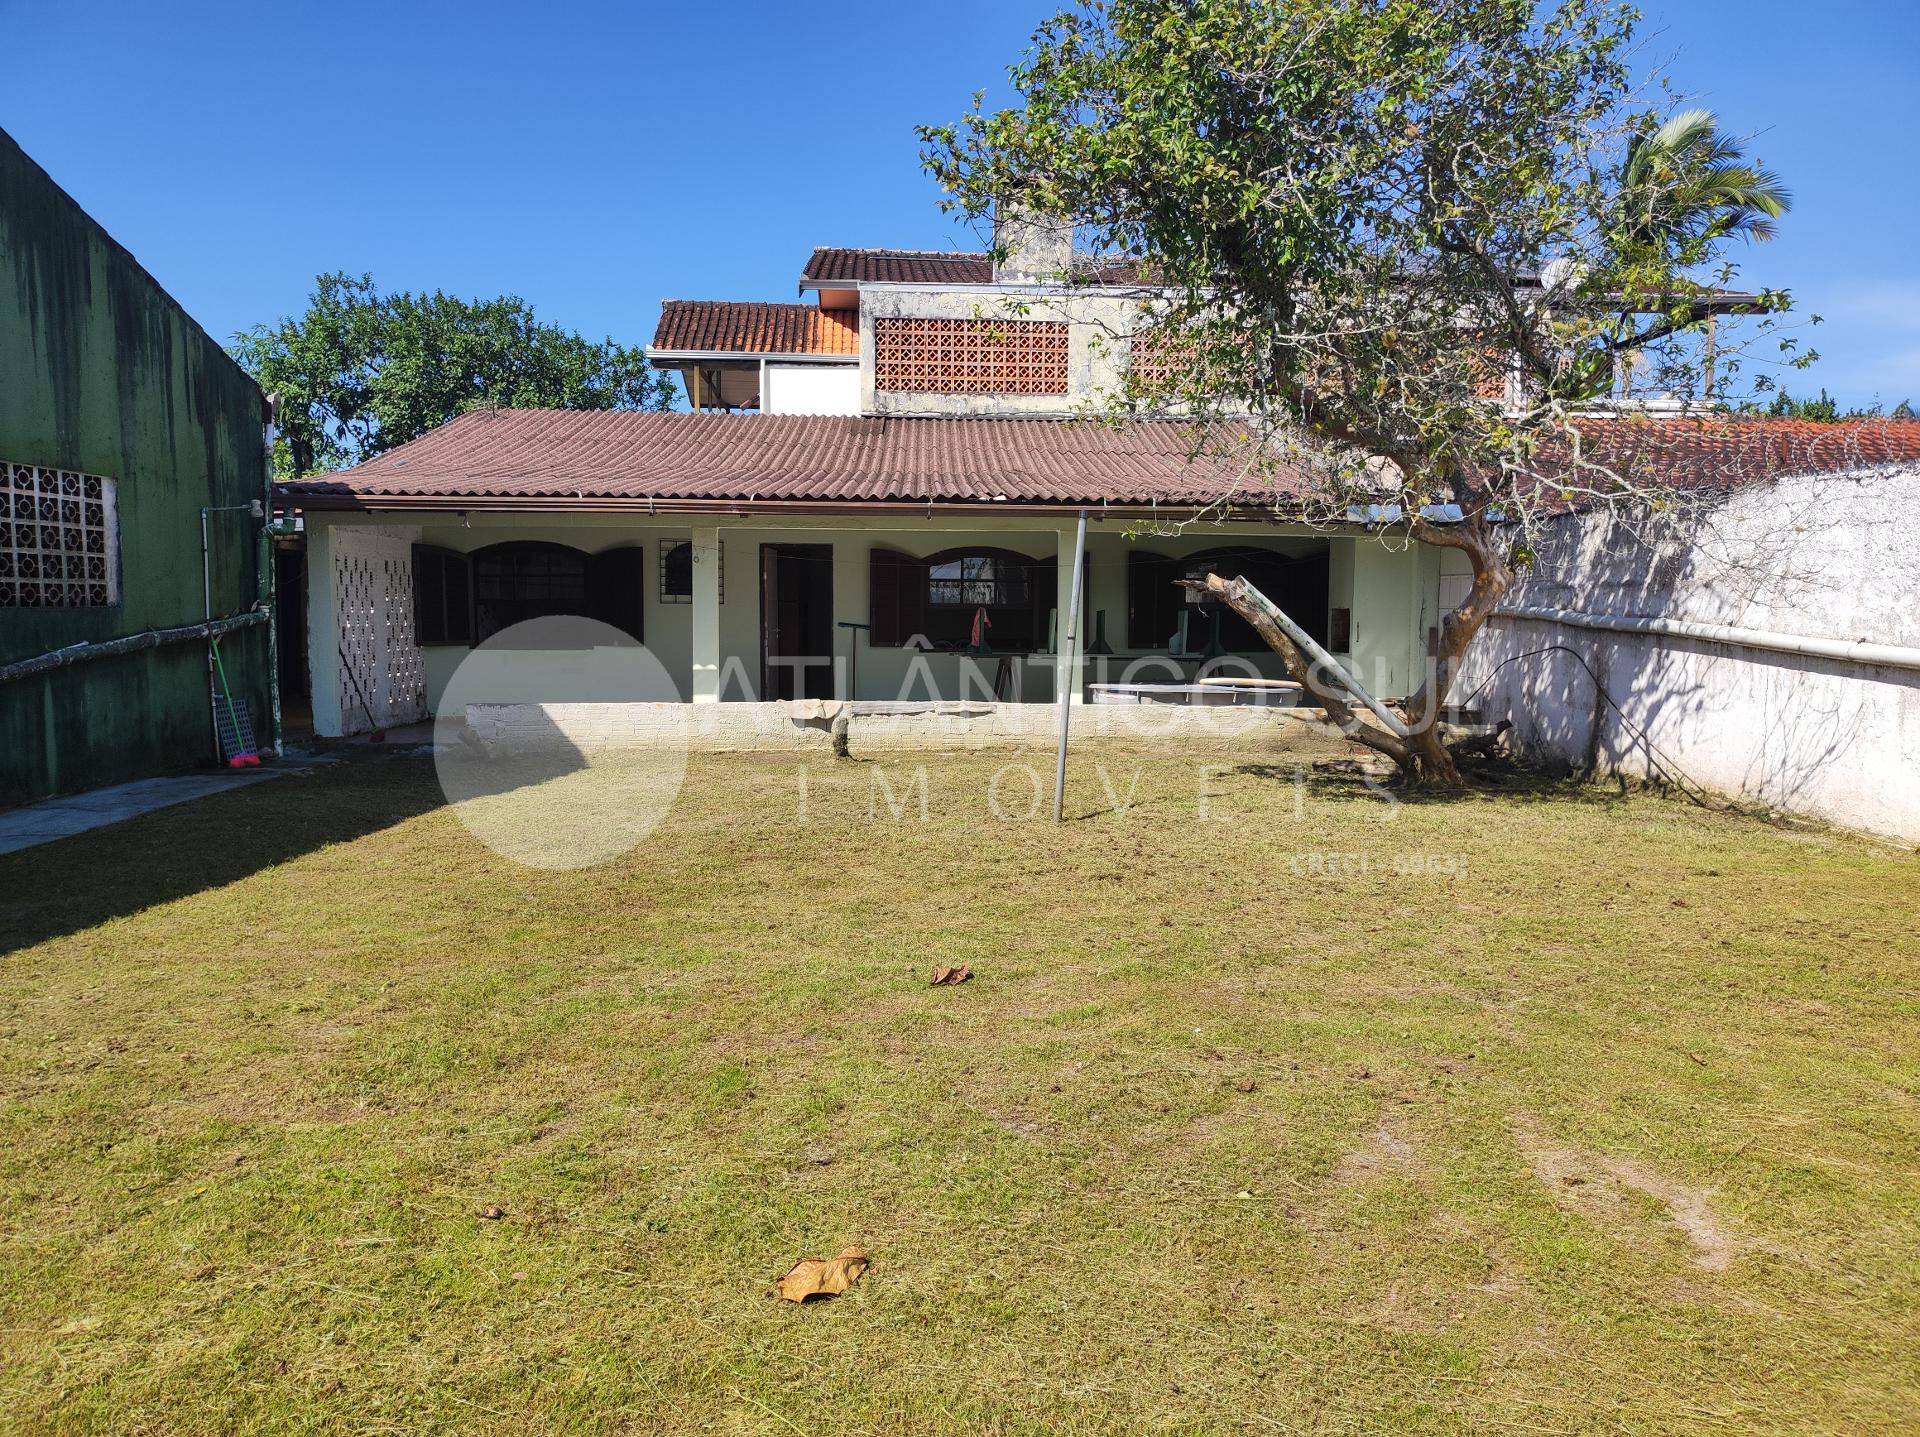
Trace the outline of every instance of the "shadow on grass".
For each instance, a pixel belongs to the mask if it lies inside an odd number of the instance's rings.
[[[222,887],[333,844],[351,842],[449,804],[430,748],[396,750],[357,746],[333,749],[330,761],[276,780],[188,802],[0,857],[0,955],[193,894]],[[542,716],[528,716],[506,742],[488,749],[475,743],[454,766],[468,797],[478,793],[502,794],[543,784],[581,768],[586,758],[561,730]]]
[[[1491,798],[1509,802],[1594,807],[1611,807],[1628,799],[1627,789],[1596,786],[1571,777],[1557,777],[1527,768],[1504,768],[1472,772],[1462,788],[1406,786],[1387,779],[1286,764],[1251,763],[1234,766],[1231,773],[1293,784],[1303,772],[1308,792],[1313,798],[1335,802],[1381,802],[1387,795],[1400,804],[1412,806],[1446,806]]]
[[[195,893],[224,886],[331,844],[346,842],[393,826],[446,803],[427,754],[366,750],[302,773],[153,811],[125,821],[0,856],[0,953],[12,952]]]

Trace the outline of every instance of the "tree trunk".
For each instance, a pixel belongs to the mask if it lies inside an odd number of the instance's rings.
[[[1472,510],[1456,525],[1441,527],[1421,518],[1414,521],[1411,532],[1421,542],[1465,552],[1473,568],[1473,581],[1466,599],[1441,619],[1436,653],[1425,678],[1408,703],[1408,719],[1426,778],[1454,785],[1461,783],[1455,759],[1440,736],[1439,722],[1462,658],[1513,582],[1515,574],[1491,532],[1482,510]]]
[[[1339,680],[1309,661],[1280,625],[1277,606],[1244,579],[1224,580],[1213,573],[1195,587],[1216,595],[1247,620],[1285,663],[1290,675],[1320,704],[1346,737],[1393,759],[1409,781],[1456,787],[1462,783],[1457,763],[1440,730],[1439,720],[1463,655],[1513,582],[1513,573],[1480,510],[1472,510],[1458,524],[1441,527],[1419,518],[1412,525],[1413,536],[1422,542],[1467,553],[1475,575],[1467,598],[1441,620],[1438,651],[1425,678],[1406,706],[1407,739],[1367,722],[1355,709]]]

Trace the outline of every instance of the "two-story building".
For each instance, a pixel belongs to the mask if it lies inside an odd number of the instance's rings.
[[[313,712],[322,735],[406,722],[435,711],[448,679],[471,648],[518,620],[556,612],[600,617],[644,641],[692,703],[795,698],[1052,700],[1058,691],[1078,515],[1088,514],[1084,631],[1067,682],[1077,700],[1097,681],[1186,681],[1222,669],[1279,678],[1280,662],[1231,610],[1190,601],[1173,581],[1192,571],[1246,572],[1380,694],[1408,693],[1453,585],[1448,556],[1362,524],[1336,530],[1283,521],[1272,485],[1219,458],[1196,458],[1190,428],[1174,420],[1108,425],[1086,419],[1121,374],[1148,294],[1127,272],[1077,262],[1065,231],[1029,224],[999,237],[1000,262],[984,254],[818,248],[803,267],[798,303],[667,300],[649,357],[682,377],[690,413],[475,412],[346,472],[282,485],[281,502],[305,513]]]

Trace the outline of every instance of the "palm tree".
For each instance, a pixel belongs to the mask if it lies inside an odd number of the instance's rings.
[[[1629,233],[1637,242],[1690,241],[1736,236],[1762,241],[1775,237],[1775,222],[1789,209],[1792,197],[1777,174],[1748,162],[1739,143],[1721,132],[1711,110],[1684,110],[1634,136],[1629,142],[1622,174],[1622,196]]]

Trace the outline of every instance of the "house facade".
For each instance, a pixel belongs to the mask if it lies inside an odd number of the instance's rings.
[[[1174,581],[1191,572],[1246,572],[1379,694],[1410,693],[1438,617],[1466,576],[1453,557],[1363,525],[1332,529],[1282,521],[1276,494],[1220,461],[1196,457],[1187,427],[1169,420],[1110,427],[1084,417],[1122,373],[1147,292],[1113,271],[1076,271],[1066,236],[1035,226],[1003,255],[819,248],[803,266],[797,303],[667,300],[650,358],[683,379],[690,413],[474,412],[352,470],[282,485],[281,504],[304,515],[313,716],[323,736],[407,722],[435,713],[450,678],[472,648],[517,620],[555,612],[601,618],[646,644],[690,703],[815,699],[1051,702],[1064,689],[1076,703],[1098,682],[1184,682],[1219,673],[1282,677],[1281,663],[1231,610],[1188,601]],[[1066,634],[1078,518],[1087,515],[1082,636]]]
[[[212,762],[216,757],[209,638],[217,638],[228,689],[249,714],[258,744],[271,743],[273,712],[265,512],[269,500],[264,400],[256,385],[143,268],[5,134],[0,131],[0,806]]]

